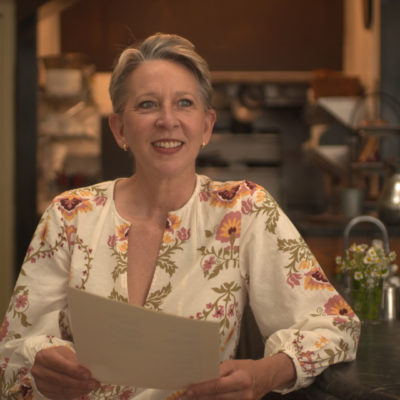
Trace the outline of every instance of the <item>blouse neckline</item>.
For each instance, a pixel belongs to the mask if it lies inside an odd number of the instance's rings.
[[[195,200],[200,190],[201,183],[201,179],[200,175],[196,174],[196,184],[191,196],[185,204],[181,207],[175,210],[170,210],[167,215],[175,214],[179,214],[183,213],[186,209],[190,207]],[[132,225],[132,222],[129,221],[120,214],[116,206],[115,201],[115,190],[117,182],[124,178],[117,178],[112,181],[111,186],[109,190],[110,191],[109,195],[111,202],[111,206],[114,213],[120,221],[129,225]]]

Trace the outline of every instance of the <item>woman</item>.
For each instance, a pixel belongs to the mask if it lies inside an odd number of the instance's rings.
[[[265,189],[249,181],[220,183],[195,173],[195,158],[210,139],[216,116],[211,107],[211,85],[207,65],[187,40],[175,35],[157,34],[148,38],[137,48],[129,48],[122,53],[111,78],[110,93],[114,111],[109,120],[116,141],[121,148],[134,154],[135,174],[130,177],[67,192],[55,198],[42,218],[29,248],[0,333],[2,379],[1,388],[4,397],[15,394],[27,398],[71,399],[75,398],[168,399],[258,399],[272,390],[287,392],[307,385],[330,364],[354,359],[359,335],[359,319],[330,284],[297,231]],[[185,389],[171,391],[103,385],[95,380],[87,369],[77,363],[68,316],[68,306],[65,292],[68,285],[117,300],[195,319],[219,321],[220,325],[221,361],[220,378],[207,382],[196,383]],[[242,312],[248,299],[265,342],[265,357],[259,360],[234,360],[239,335]]]

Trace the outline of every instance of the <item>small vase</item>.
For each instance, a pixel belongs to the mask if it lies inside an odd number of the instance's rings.
[[[354,279],[352,283],[351,295],[351,299],[352,307],[362,322],[366,322],[375,323],[379,321],[381,304],[382,300],[382,292],[383,288],[382,279],[376,280],[374,285],[364,286],[359,282]]]

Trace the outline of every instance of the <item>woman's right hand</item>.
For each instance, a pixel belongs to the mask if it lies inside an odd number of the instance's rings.
[[[90,371],[86,368],[80,365],[74,352],[66,346],[58,346],[41,350],[36,355],[34,363],[31,372],[35,380],[36,385],[41,394],[51,399],[58,400],[66,400],[73,399],[86,394],[99,387],[99,381],[92,379]]]

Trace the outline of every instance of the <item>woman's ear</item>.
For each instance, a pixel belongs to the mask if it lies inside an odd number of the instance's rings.
[[[124,145],[126,145],[125,135],[124,134],[123,123],[121,115],[120,115],[116,113],[111,113],[108,119],[109,121],[109,125],[115,140],[117,143],[119,147],[123,148]]]
[[[216,119],[216,113],[214,109],[210,109],[206,111],[205,119],[205,123],[202,142],[207,145],[209,141],[210,141],[214,126]]]

